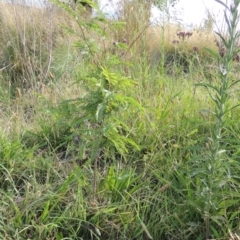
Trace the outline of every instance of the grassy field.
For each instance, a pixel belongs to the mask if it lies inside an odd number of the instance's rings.
[[[234,28],[237,24],[238,15],[235,8],[230,9],[229,31],[219,36],[206,27],[189,31],[182,27],[165,22],[157,27],[149,24],[145,6],[130,2],[122,9],[121,20],[108,20],[101,16],[91,19],[87,17],[82,6],[72,9],[68,6],[54,1],[57,5],[48,5],[43,9],[0,3],[0,234],[0,239],[7,240],[46,239],[50,240],[71,239],[87,239],[178,240],[217,239],[240,240],[240,166],[239,83],[238,35],[234,35]],[[139,15],[147,17],[140,20]],[[240,4],[235,0],[235,7]]]

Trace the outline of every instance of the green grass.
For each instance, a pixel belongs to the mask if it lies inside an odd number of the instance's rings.
[[[198,86],[207,83],[220,89],[225,77],[220,75],[218,63],[203,47],[217,50],[213,40],[215,36],[209,31],[199,30],[202,41],[195,34],[176,48],[172,43],[178,31],[175,26],[168,24],[162,28],[144,26],[129,17],[128,26],[112,21],[74,19],[77,13],[66,7],[65,11],[53,9],[52,18],[43,18],[51,12],[28,9],[34,17],[34,25],[21,21],[26,9],[19,8],[17,13],[8,8],[0,11],[1,38],[0,63],[0,160],[0,239],[8,240],[43,239],[113,239],[183,239],[219,239],[234,240],[240,239],[239,182],[240,169],[239,164],[240,127],[238,107],[225,113],[221,127],[221,139],[214,139],[214,130],[220,118],[208,110],[217,111],[223,105],[231,108],[239,103],[238,83],[226,92],[230,97],[214,103],[206,89]],[[239,78],[239,63],[229,60],[233,65],[227,80],[230,85]],[[22,36],[35,43],[34,53],[18,44]],[[19,57],[14,59],[9,51],[9,39],[13,44],[13,51]],[[18,24],[22,24],[17,35],[16,20],[20,16]],[[191,51],[193,46],[199,46],[199,53]],[[26,59],[33,60],[29,66]],[[45,24],[51,27],[46,30]],[[126,37],[127,42],[120,40]]]

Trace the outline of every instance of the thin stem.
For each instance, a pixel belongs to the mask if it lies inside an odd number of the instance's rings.
[[[93,178],[94,176],[93,181],[93,198],[95,202],[96,200],[97,186],[97,169],[98,161],[98,157],[95,157],[94,162],[94,174]]]

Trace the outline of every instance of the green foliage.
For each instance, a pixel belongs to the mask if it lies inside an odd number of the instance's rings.
[[[219,76],[220,82],[212,83],[200,83],[195,85],[205,87],[215,106],[214,109],[207,110],[215,117],[215,123],[212,124],[211,129],[211,134],[206,144],[206,148],[203,148],[201,154],[192,160],[195,171],[191,171],[191,178],[195,187],[195,193],[194,202],[191,196],[192,203],[189,203],[195,207],[194,208],[200,212],[205,223],[205,238],[208,239],[211,237],[220,238],[219,232],[222,231],[221,235],[227,236],[227,229],[223,228],[217,229],[229,220],[225,209],[235,205],[237,201],[235,189],[233,186],[238,185],[236,177],[230,173],[236,166],[235,161],[228,156],[228,148],[229,140],[224,133],[228,119],[228,114],[240,105],[238,104],[231,107],[229,103],[235,86],[240,80],[231,81],[230,75],[233,68],[233,59],[236,55],[238,51],[235,48],[240,34],[236,30],[237,24],[239,19],[238,8],[240,1],[234,1],[234,5],[230,8],[222,2],[218,0],[217,1],[225,7],[225,22],[227,23],[228,31],[228,36],[224,37],[221,33],[217,33],[226,50],[224,57],[210,49],[206,49],[218,60]]]
[[[30,89],[14,99],[9,96],[10,85],[1,89],[0,150],[0,239],[120,239],[226,239],[231,240],[238,239],[240,235],[239,186],[239,146],[240,132],[238,104],[239,95],[238,88],[238,63],[231,60],[239,51],[231,41],[237,41],[238,34],[225,36],[221,39],[227,51],[222,58],[209,43],[208,51],[216,60],[209,62],[210,58],[188,49],[185,38],[182,45],[170,45],[172,50],[164,43],[168,40],[161,34],[161,60],[157,67],[149,64],[149,57],[145,38],[149,33],[138,35],[142,24],[138,22],[128,26],[129,31],[127,41],[121,41],[125,36],[121,30],[117,33],[119,44],[109,33],[119,30],[114,28],[120,23],[116,20],[94,19],[85,18],[82,6],[72,8],[64,3],[54,0],[67,14],[67,21],[73,21],[63,28],[71,35],[74,49],[69,48],[70,42],[59,41],[59,45],[53,46],[51,70],[56,79],[50,85],[43,85],[41,92]],[[230,33],[234,33],[232,26],[237,23],[236,5],[231,8],[224,3],[230,19],[225,19]],[[137,12],[144,12],[143,3],[149,6],[150,1],[143,0],[135,13],[125,22],[139,21]],[[34,106],[31,120],[25,121],[24,104]],[[203,76],[208,71],[213,77],[210,81]],[[129,6],[138,7],[137,1],[131,1]],[[131,36],[136,29],[138,40]],[[64,13],[57,8],[58,17]],[[133,43],[127,42],[132,37]],[[218,67],[211,67],[218,62]],[[138,25],[139,29],[130,27]],[[156,30],[150,26],[149,31]],[[146,19],[149,13],[147,8]]]
[[[32,130],[27,131],[22,133],[22,137],[21,141],[25,146],[27,148],[37,148],[43,152],[47,151],[54,151],[55,153],[59,153],[65,150],[66,152],[69,142],[70,144],[72,140],[70,137],[72,133],[71,126],[69,122],[63,117],[61,109],[58,112],[51,108],[43,110],[40,110],[42,114],[41,118],[37,121],[39,121],[38,125],[38,129]],[[64,110],[70,112],[70,111],[64,108]],[[45,121],[41,121],[44,117]]]
[[[82,116],[79,120],[83,122],[86,118],[90,125],[95,125],[94,132],[98,132],[99,135],[94,137],[101,137],[103,142],[99,145],[103,146],[102,144],[104,141],[106,145],[112,144],[116,149],[120,153],[124,155],[127,151],[127,145],[131,145],[139,149],[139,148],[131,139],[124,136],[123,134],[127,135],[130,130],[126,123],[123,122],[120,118],[122,111],[129,109],[131,111],[142,110],[141,105],[137,101],[130,97],[122,95],[126,90],[131,88],[135,83],[127,78],[118,74],[111,72],[105,68],[100,68],[100,74],[89,78],[89,82],[87,89],[89,92],[81,101],[83,105],[82,110]],[[77,120],[78,124],[80,122]]]
[[[109,202],[121,202],[121,200],[127,201],[140,189],[142,185],[139,181],[140,176],[136,176],[135,172],[132,170],[122,170],[122,171],[118,173],[115,167],[111,166],[108,171],[107,175],[100,185],[101,186],[102,185],[103,192],[106,192],[106,196],[109,200]]]
[[[127,110],[134,111],[143,109],[139,103],[134,98],[127,96],[127,92],[132,89],[135,83],[123,75],[115,73],[112,69],[121,62],[117,58],[109,58],[109,60],[100,64],[97,60],[94,59],[91,73],[78,81],[76,84],[83,83],[86,92],[84,97],[72,101],[71,105],[77,112],[73,115],[71,127],[76,131],[73,135],[80,137],[90,152],[90,158],[94,163],[93,195],[95,200],[97,188],[97,165],[102,151],[109,150],[113,153],[113,156],[119,154],[125,157],[129,147],[134,147],[139,150],[139,146],[130,138],[130,127],[121,118],[121,113]],[[74,47],[85,53],[93,58],[98,51],[98,46],[95,41],[87,37],[85,30],[92,31],[99,34],[104,33],[98,21],[104,19],[93,19],[88,22],[80,18],[80,13],[74,10],[66,4],[58,1],[52,1],[63,9],[67,11],[70,16],[74,17],[78,25],[80,34],[68,28],[68,31],[80,37],[79,41],[75,42]],[[68,112],[63,114],[67,116]],[[115,59],[114,62],[110,60]]]

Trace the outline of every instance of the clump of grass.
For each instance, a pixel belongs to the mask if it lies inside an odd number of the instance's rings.
[[[36,85],[37,82],[45,82],[49,75],[49,66],[51,62],[51,56],[53,44],[53,27],[51,21],[52,16],[50,12],[39,9],[35,9],[30,7],[12,4],[1,3],[1,47],[2,51],[0,57],[0,64],[4,75],[11,84],[16,86],[28,88]],[[44,18],[49,19],[47,26],[41,23]]]
[[[195,72],[199,73],[203,70],[203,66],[210,69],[212,65],[213,59],[211,55],[205,51],[205,47],[210,45],[213,49],[218,50],[214,43],[215,37],[213,33],[203,29],[201,30],[195,30],[189,31],[179,28],[179,26],[171,24],[165,24],[164,26],[160,26],[150,27],[148,30],[147,41],[146,45],[150,63],[154,66],[164,65],[165,69],[167,69],[167,72],[172,74],[176,73],[178,74],[182,72],[192,73]]]
[[[12,91],[12,95],[17,96],[16,88],[19,88],[23,92],[30,88],[38,88],[38,86],[55,80],[54,71],[52,72],[51,66],[54,55],[54,51],[57,46],[61,47],[62,43],[70,42],[70,38],[61,37],[64,33],[59,24],[62,23],[73,24],[60,10],[49,4],[44,7],[46,8],[39,8],[25,5],[23,0],[22,4],[6,3],[0,2],[1,20],[0,18],[1,25],[0,44],[1,48],[0,57],[0,67],[2,74],[3,80],[7,85],[11,86]]]

